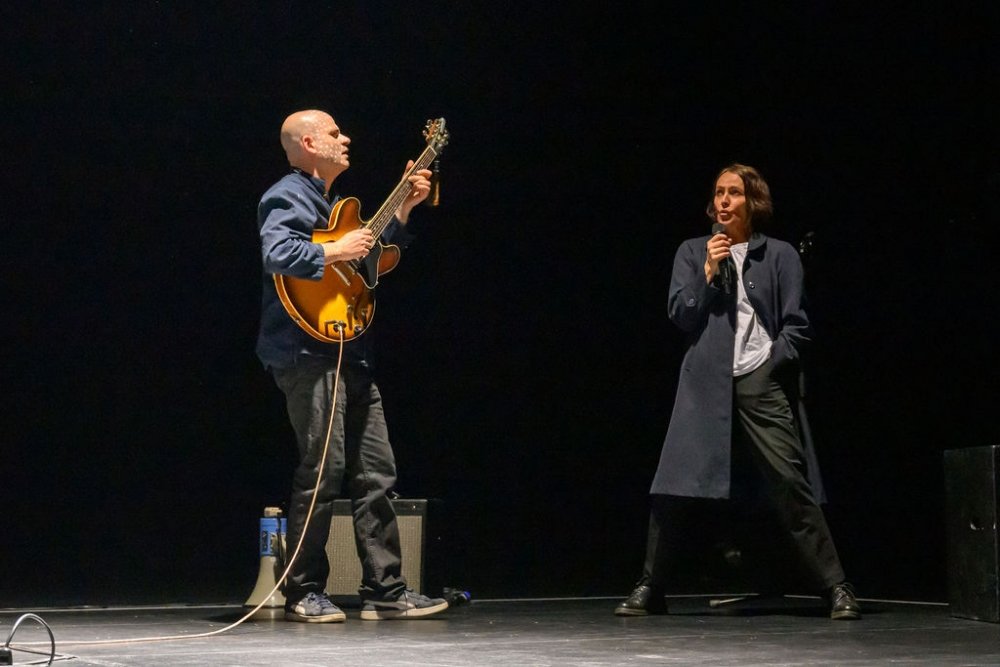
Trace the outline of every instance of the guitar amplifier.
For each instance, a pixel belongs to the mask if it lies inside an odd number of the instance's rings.
[[[362,572],[355,545],[353,519],[350,500],[340,499],[334,501],[330,532],[326,547],[330,568],[326,591],[330,596],[341,602],[358,601],[358,588],[361,582]],[[427,499],[396,499],[391,501],[397,517],[402,558],[402,575],[406,579],[408,587],[419,593],[424,584],[426,541]]]

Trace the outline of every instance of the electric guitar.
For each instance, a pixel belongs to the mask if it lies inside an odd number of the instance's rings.
[[[345,261],[339,261],[327,266],[321,279],[317,281],[275,274],[273,278],[281,302],[290,316],[304,331],[317,340],[333,343],[350,340],[362,334],[372,321],[375,307],[374,290],[380,276],[396,268],[400,258],[400,248],[395,245],[383,245],[379,237],[391,221],[397,208],[409,194],[411,187],[407,178],[416,171],[428,167],[449,141],[444,118],[428,121],[423,133],[427,146],[372,218],[366,221],[360,219],[360,201],[353,197],[341,199],[333,206],[327,227],[314,229],[311,241],[318,243],[336,241],[351,230],[369,228],[376,241],[367,257]]]

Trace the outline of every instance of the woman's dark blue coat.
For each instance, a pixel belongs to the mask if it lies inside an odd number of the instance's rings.
[[[704,268],[708,235],[683,241],[675,255],[668,300],[669,318],[686,333],[686,345],[672,414],[650,493],[705,498],[729,498],[731,490],[731,450],[733,419],[733,363],[736,319],[734,295],[728,295],[713,283],[706,283]],[[812,334],[804,307],[803,267],[797,252],[789,243],[754,232],[750,240],[742,274],[743,285],[758,318],[772,340],[771,360],[774,372],[797,378],[801,350]],[[807,475],[819,501],[824,495],[804,409],[796,391],[788,391],[806,457]]]

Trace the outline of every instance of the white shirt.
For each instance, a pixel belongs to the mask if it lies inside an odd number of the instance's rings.
[[[737,312],[736,333],[734,347],[733,376],[745,375],[762,366],[770,356],[772,341],[760,323],[747,296],[742,279],[743,266],[748,249],[748,242],[730,245],[730,253],[736,266]]]

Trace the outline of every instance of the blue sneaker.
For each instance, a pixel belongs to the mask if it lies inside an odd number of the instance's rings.
[[[445,611],[450,605],[444,598],[431,598],[417,593],[407,588],[400,596],[393,600],[366,600],[359,615],[362,620],[384,620],[425,617]]]
[[[313,623],[326,623],[343,622],[347,619],[345,613],[331,602],[325,593],[310,592],[295,604],[285,604],[285,619],[291,621]]]

